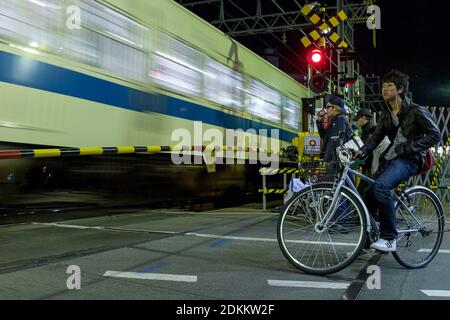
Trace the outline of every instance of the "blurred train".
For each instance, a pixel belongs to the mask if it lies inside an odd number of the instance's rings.
[[[186,129],[193,133],[195,121],[201,121],[204,129],[279,129],[282,147],[290,143],[301,127],[301,98],[307,96],[308,89],[220,31],[171,0],[1,0],[0,6],[0,149],[56,147],[134,146],[147,145],[174,145],[171,136],[175,129]],[[182,182],[180,189],[188,188],[190,179],[198,180],[198,176],[179,178],[193,168],[174,168],[166,158],[152,158],[141,155],[136,157],[112,157],[101,159],[8,160],[0,162],[0,181],[5,191],[5,183],[21,187],[33,185],[43,166],[53,168],[56,184],[63,188],[63,181],[70,181],[71,185],[97,185],[101,179],[103,186],[122,185],[120,193],[134,185],[151,192],[163,179],[169,185]],[[229,169],[223,169],[223,178],[232,179],[233,188],[241,192],[248,189],[248,174],[245,169],[234,166],[235,175],[229,175]],[[213,180],[218,192],[228,184],[216,176]],[[129,163],[145,164],[143,169],[139,170]],[[204,188],[211,191],[211,186],[205,182]]]

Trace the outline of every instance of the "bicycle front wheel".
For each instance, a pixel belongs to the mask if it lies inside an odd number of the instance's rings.
[[[365,212],[359,198],[358,198],[346,188],[342,188],[338,199],[336,212],[328,225],[322,226],[318,224],[331,205],[335,191],[331,184],[318,184],[304,189],[297,194],[288,202],[279,218],[277,232],[278,243],[284,255],[291,264],[306,273],[319,275],[335,273],[350,265],[357,257],[361,251],[366,241],[366,228],[367,224]]]
[[[401,204],[398,204],[396,209],[398,237],[397,244],[397,250],[393,254],[394,258],[404,267],[410,269],[420,268],[424,267],[432,261],[438,252],[442,241],[445,223],[444,212],[441,203],[435,194],[429,189],[422,187],[414,187],[405,191],[408,198],[408,209]]]

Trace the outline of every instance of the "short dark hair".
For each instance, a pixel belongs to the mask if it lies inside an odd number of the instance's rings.
[[[398,91],[399,90],[403,88],[403,92],[401,94],[402,99],[404,99],[409,89],[409,76],[399,71],[400,70],[393,69],[385,75],[384,75],[382,79],[382,83],[394,83]]]

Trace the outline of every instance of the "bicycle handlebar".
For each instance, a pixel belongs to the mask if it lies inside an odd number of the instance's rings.
[[[337,148],[339,154],[340,151],[342,157],[338,154],[340,161],[345,165],[353,166],[354,165],[358,166],[359,165],[363,165],[365,162],[369,157],[367,156],[361,159],[356,159],[354,158],[356,151],[356,150],[342,146],[341,146]],[[346,159],[351,159],[349,160]]]

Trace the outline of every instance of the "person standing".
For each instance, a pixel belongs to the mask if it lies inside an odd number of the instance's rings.
[[[352,131],[348,120],[345,114],[345,103],[342,97],[335,95],[330,95],[327,101],[326,106],[327,113],[330,120],[329,126],[325,129],[322,122],[323,116],[320,111],[316,115],[316,123],[318,128],[319,134],[323,141],[324,160],[327,162],[333,162],[337,160],[336,152],[336,148],[342,144],[340,143],[347,143],[352,137]]]
[[[342,97],[336,95],[332,95],[328,97],[326,105],[327,112],[329,119],[329,125],[327,129],[324,128],[322,122],[322,116],[320,112],[317,115],[317,124],[320,135],[323,141],[324,160],[326,164],[325,180],[332,181],[336,176],[338,172],[338,162],[336,148],[349,141],[353,135],[349,122],[345,114],[345,103]],[[328,231],[331,233],[345,234],[349,234],[349,229],[340,224],[347,222],[345,218],[345,214],[347,206],[347,200],[344,199],[333,217],[339,223],[334,223]]]

